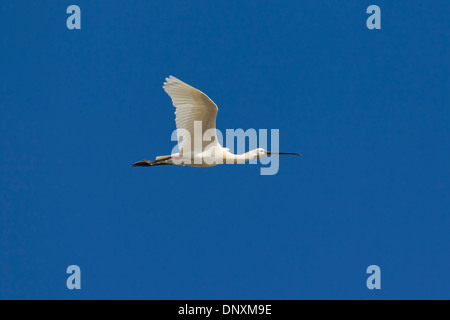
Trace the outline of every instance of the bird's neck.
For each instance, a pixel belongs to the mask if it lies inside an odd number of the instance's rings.
[[[249,152],[242,154],[233,154],[228,152],[227,157],[229,159],[233,160],[234,163],[244,163],[254,159],[254,154],[253,154],[250,152]]]

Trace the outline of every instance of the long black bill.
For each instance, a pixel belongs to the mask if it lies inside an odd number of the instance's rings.
[[[297,153],[278,153],[267,151],[267,154],[270,155],[274,154],[285,155],[289,155],[302,156],[301,154]]]

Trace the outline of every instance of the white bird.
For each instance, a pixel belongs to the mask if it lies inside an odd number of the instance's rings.
[[[178,146],[180,152],[170,155],[156,157],[154,161],[144,160],[137,162],[132,165],[134,167],[140,166],[144,167],[162,165],[185,165],[199,167],[209,167],[224,163],[243,163],[258,158],[269,156],[273,154],[290,155],[302,156],[297,153],[273,153],[260,148],[255,149],[243,154],[234,154],[229,152],[229,149],[223,148],[217,140],[216,129],[216,118],[218,110],[217,106],[207,95],[191,86],[172,76],[165,81],[163,88],[171,98],[175,109]],[[196,132],[195,122],[201,123],[201,132]],[[203,136],[209,130],[210,141],[204,141]],[[196,137],[201,134],[200,143],[194,143]]]

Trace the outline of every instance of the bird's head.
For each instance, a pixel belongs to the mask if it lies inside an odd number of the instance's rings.
[[[290,155],[301,156],[301,154],[295,153],[286,153],[274,152],[268,151],[262,148],[259,148],[254,150],[255,158],[261,158],[272,155]]]
[[[258,149],[253,150],[254,156],[254,158],[262,158],[267,156],[267,152],[266,150],[262,148],[258,148]]]

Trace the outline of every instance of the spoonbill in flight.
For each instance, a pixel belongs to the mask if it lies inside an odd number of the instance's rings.
[[[163,156],[159,156],[154,160],[144,160],[134,163],[132,167],[146,167],[162,165],[185,165],[199,167],[209,167],[224,163],[244,163],[251,160],[268,156],[273,154],[302,156],[297,153],[275,153],[259,148],[255,149],[243,154],[234,154],[229,152],[229,149],[223,148],[217,140],[216,129],[216,118],[218,110],[217,106],[207,95],[191,86],[172,76],[165,81],[163,88],[171,98],[175,108],[177,135],[179,153]],[[203,138],[199,144],[194,141],[200,133],[202,137],[209,131],[210,141],[204,141]],[[199,122],[201,126],[201,131],[197,132],[197,130]]]

